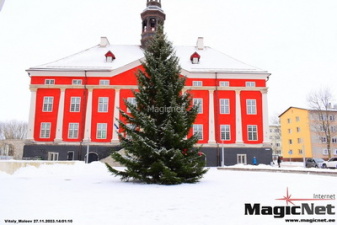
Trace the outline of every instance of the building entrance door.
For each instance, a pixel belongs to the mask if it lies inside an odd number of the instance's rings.
[[[98,161],[98,157],[97,153],[89,153],[89,156],[88,163],[90,163],[94,161]]]
[[[71,151],[67,153],[67,160],[70,161],[74,160],[74,153],[75,152]]]
[[[59,153],[55,152],[48,152],[48,160],[51,161],[58,161],[59,155]]]
[[[245,154],[237,154],[237,163],[240,164],[247,164],[247,155]]]

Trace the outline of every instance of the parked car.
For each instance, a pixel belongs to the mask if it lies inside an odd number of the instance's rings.
[[[324,162],[324,160],[320,158],[307,158],[306,160],[305,167],[310,168],[308,167],[322,168],[322,166]]]
[[[332,157],[334,158],[330,158],[328,161],[324,161],[322,165],[323,168],[335,168],[336,170],[337,166],[337,157]]]

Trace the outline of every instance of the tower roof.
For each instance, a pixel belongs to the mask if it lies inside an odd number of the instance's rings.
[[[147,2],[146,6],[147,6],[143,11],[143,13],[147,11],[159,11],[163,13],[164,13],[164,12],[161,7],[161,0],[147,0]]]
[[[147,0],[147,6],[157,6],[161,8],[161,0]]]

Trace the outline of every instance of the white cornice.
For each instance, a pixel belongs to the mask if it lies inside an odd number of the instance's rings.
[[[30,77],[38,76],[49,77],[47,76],[54,77],[85,77],[83,76],[92,77],[112,77],[120,74],[124,72],[137,67],[141,65],[141,59],[135,61],[123,66],[116,69],[112,70],[108,68],[83,68],[77,67],[79,68],[73,67],[74,68],[58,67],[60,68],[54,67],[39,69],[31,68],[26,70],[26,71]]]
[[[86,77],[84,76],[91,77],[113,77],[127,71],[137,67],[141,65],[141,63],[138,59],[137,61],[131,63],[127,65],[114,70],[80,70],[60,69],[38,70],[31,69],[27,70],[29,76],[32,77]],[[199,73],[189,72],[183,69],[180,73],[184,76],[190,79],[233,79],[258,80],[264,79],[265,81],[272,74],[268,73],[225,73],[209,72]]]
[[[268,79],[268,78],[271,74],[272,73],[264,72],[244,71],[216,71],[208,71],[200,72],[202,71],[194,72],[193,72],[182,69],[181,72],[182,75],[187,77],[188,78],[199,78],[210,79],[250,79],[248,80],[257,79]]]
[[[85,88],[90,90],[95,89],[117,89],[134,90],[138,89],[138,85],[50,85],[38,84],[34,84],[29,86],[31,91],[35,91],[40,88],[45,89],[83,89]],[[268,91],[268,87],[230,87],[210,86],[185,86],[182,91],[195,90],[193,91],[202,90],[206,90],[231,91],[257,91],[266,92]]]

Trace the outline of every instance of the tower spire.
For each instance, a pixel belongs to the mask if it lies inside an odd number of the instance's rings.
[[[161,0],[147,0],[147,6],[145,10],[141,13],[142,24],[141,43],[141,47],[145,49],[147,46],[149,41],[155,34],[157,30],[159,25],[163,25],[165,20],[166,16],[164,12],[161,7]]]
[[[161,8],[161,0],[147,0],[147,6],[151,5],[155,5]]]

